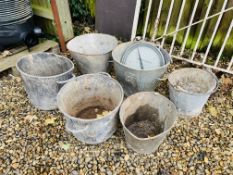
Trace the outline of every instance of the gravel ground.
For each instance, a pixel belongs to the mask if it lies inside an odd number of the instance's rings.
[[[227,75],[221,74],[219,91],[212,95],[200,116],[189,120],[179,119],[167,138],[161,145],[156,153],[148,155],[140,155],[127,148],[125,142],[121,125],[116,133],[108,140],[104,143],[97,145],[87,145],[80,142],[64,130],[64,121],[62,115],[59,111],[53,111],[47,112],[37,110],[29,103],[20,78],[9,74],[1,77],[0,84],[0,174],[15,174],[19,175],[24,174],[40,174],[44,175],[67,174],[75,175],[98,174],[108,175],[115,174],[125,175],[132,174],[161,174],[165,175],[172,174],[233,174],[233,127],[232,123],[233,111],[233,95],[232,91],[233,83],[233,78]],[[165,95],[168,96],[166,81],[162,81],[156,90]],[[178,63],[174,63],[170,70],[180,67]]]

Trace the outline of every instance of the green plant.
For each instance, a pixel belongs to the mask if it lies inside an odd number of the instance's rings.
[[[80,21],[86,21],[86,20],[90,15],[90,13],[88,9],[85,4],[85,0],[70,0],[70,6],[72,17],[72,18],[77,20]]]

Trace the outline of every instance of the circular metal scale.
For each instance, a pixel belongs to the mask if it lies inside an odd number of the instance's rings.
[[[128,67],[136,69],[147,70],[157,68],[163,66],[165,63],[164,57],[163,56],[159,49],[155,47],[148,43],[140,42],[136,42],[128,47],[123,54],[121,59],[121,63],[126,65]]]

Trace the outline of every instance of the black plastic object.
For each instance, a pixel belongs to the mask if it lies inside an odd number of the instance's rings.
[[[38,29],[36,33],[34,29],[33,16],[32,9],[30,4],[30,0],[0,0],[0,50],[2,50],[7,47],[24,42],[27,46],[29,48],[33,46],[38,43],[38,36],[42,34],[38,34]]]

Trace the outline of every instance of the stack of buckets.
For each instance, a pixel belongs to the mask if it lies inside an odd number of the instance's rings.
[[[188,68],[177,70],[169,75],[168,80],[170,99],[154,92],[154,88],[166,71],[171,61],[170,57],[165,50],[157,48],[153,43],[147,42],[142,42],[157,50],[160,55],[159,59],[163,59],[163,64],[157,67],[148,69],[138,69],[123,63],[121,60],[128,48],[135,44],[135,42],[128,42],[117,45],[118,41],[115,37],[104,34],[87,34],[76,37],[67,43],[67,47],[72,56],[76,61],[80,71],[83,75],[76,77],[73,74],[74,64],[67,58],[51,53],[37,53],[21,58],[16,65],[24,82],[25,89],[31,103],[36,107],[42,110],[53,110],[57,108],[63,113],[66,121],[65,127],[67,131],[72,133],[77,139],[85,143],[92,144],[97,144],[103,142],[112,136],[117,129],[118,115],[122,124],[125,135],[127,146],[139,153],[151,153],[157,150],[159,146],[174,125],[177,117],[177,111],[184,117],[196,116],[200,114],[211,93],[215,92],[217,85],[217,79],[215,75],[209,71],[192,68]],[[126,125],[127,119],[145,105],[158,111],[158,115],[151,114],[159,123],[163,129],[159,134],[146,138],[141,138],[137,136],[128,129]],[[103,117],[91,119],[76,118],[75,114],[80,111],[94,105],[104,105],[111,111]],[[107,73],[111,57],[112,55],[117,80],[114,79]],[[182,82],[190,81],[194,86],[203,86],[196,91],[188,90],[182,87]],[[129,97],[123,102],[124,95]]]

